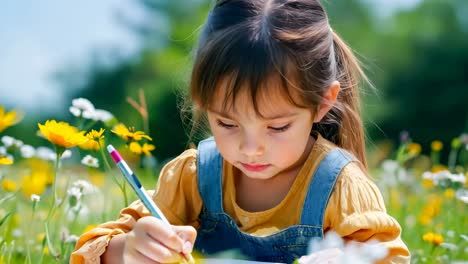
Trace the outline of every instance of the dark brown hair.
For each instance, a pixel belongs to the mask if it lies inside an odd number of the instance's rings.
[[[336,104],[319,123],[314,124],[313,128],[326,138],[352,153],[366,166],[364,138],[364,130],[360,114],[358,86],[361,80],[367,80],[357,60],[349,48],[331,28],[325,11],[318,0],[225,0],[217,2],[209,15],[202,32],[195,55],[190,85],[190,96],[195,106],[194,121],[199,120],[212,101],[220,98],[214,98],[220,82],[225,78],[229,79],[226,98],[221,98],[226,106],[233,104],[242,89],[246,89],[251,95],[253,105],[258,114],[257,99],[259,95],[271,92],[266,84],[272,77],[281,82],[281,91],[294,105],[315,110],[321,104],[324,91],[336,80],[340,82],[341,87]]]

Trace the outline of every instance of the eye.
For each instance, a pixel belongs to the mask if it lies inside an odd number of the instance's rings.
[[[271,129],[276,132],[283,132],[287,130],[290,126],[292,124],[286,124],[286,125],[279,127],[269,127],[269,129]]]
[[[220,120],[217,120],[218,127],[219,126],[227,129],[231,129],[237,127],[237,126],[233,124],[229,124],[224,122]]]

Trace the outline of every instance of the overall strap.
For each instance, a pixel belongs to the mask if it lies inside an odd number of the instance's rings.
[[[217,148],[213,137],[200,141],[198,145],[197,160],[197,181],[199,189],[204,205],[209,212],[219,213],[223,212],[222,203],[223,203],[222,196],[222,166],[223,160]]]
[[[323,221],[327,204],[332,191],[336,182],[338,176],[344,167],[350,162],[355,160],[352,155],[341,149],[335,148],[327,154],[327,155],[320,163],[314,174],[312,181],[309,186],[309,190],[305,199],[301,219],[301,224],[319,227],[323,227]]]

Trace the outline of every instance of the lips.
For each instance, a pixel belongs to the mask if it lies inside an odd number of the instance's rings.
[[[250,171],[255,172],[259,172],[264,170],[268,168],[269,167],[271,166],[269,165],[257,165],[241,163],[244,168]]]

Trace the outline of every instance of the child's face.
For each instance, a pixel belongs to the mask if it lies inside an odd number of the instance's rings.
[[[241,92],[232,108],[223,109],[224,88],[220,88],[216,97],[221,99],[214,101],[208,111],[209,124],[218,148],[224,159],[236,167],[246,176],[255,179],[268,179],[300,168],[305,160],[310,149],[312,140],[310,134],[313,123],[313,114],[311,110],[297,107],[278,94],[269,94],[265,96],[260,96],[259,109],[264,117],[257,115],[251,101],[249,94]]]

